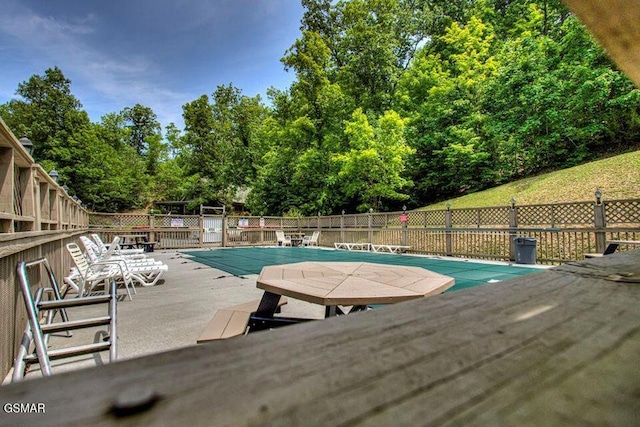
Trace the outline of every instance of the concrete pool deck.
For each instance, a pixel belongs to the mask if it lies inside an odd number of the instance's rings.
[[[157,285],[150,287],[136,287],[137,294],[129,301],[123,288],[119,289],[119,300],[117,308],[118,346],[118,361],[195,345],[197,338],[218,309],[261,298],[263,291],[256,287],[256,275],[238,277],[221,270],[198,263],[176,250],[154,251],[153,258],[167,264],[169,269]],[[53,361],[52,368],[54,374],[94,366],[108,362],[108,351],[97,354]],[[282,309],[289,317],[324,318],[324,308],[300,301],[292,300]],[[50,337],[50,348],[59,348],[79,343],[91,342],[97,328],[74,331],[74,337],[68,338],[60,334]],[[42,376],[37,364],[31,366],[26,378]],[[100,307],[83,307],[78,309],[86,313],[101,313],[105,310]],[[70,317],[74,317],[74,311],[69,311]]]

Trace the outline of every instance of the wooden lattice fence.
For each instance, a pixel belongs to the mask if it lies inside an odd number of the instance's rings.
[[[225,216],[223,223],[223,238],[220,243],[212,244],[203,242],[203,216],[101,214],[91,214],[90,226],[98,229],[108,238],[123,232],[147,235],[150,240],[157,240],[159,249],[210,246],[272,245],[276,243],[275,230],[309,233],[321,230],[320,245],[332,247],[336,242],[367,242],[375,244],[408,245],[413,253],[500,260],[514,260],[514,237],[531,237],[536,239],[537,262],[554,264],[582,259],[585,253],[602,252],[607,239],[640,240],[640,199],[543,204],[539,205],[512,205],[481,208],[422,210],[402,212],[350,214],[328,216],[292,217]]]

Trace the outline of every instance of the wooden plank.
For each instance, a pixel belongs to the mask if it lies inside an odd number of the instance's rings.
[[[217,310],[211,320],[205,327],[196,342],[199,344],[215,340],[228,338],[244,334],[251,314],[257,310],[260,300],[254,300],[223,309]],[[286,297],[281,297],[278,303],[278,307],[280,307],[288,302]]]
[[[14,181],[13,177],[14,171],[14,150],[8,148],[0,147],[0,211],[9,214],[14,215],[15,213],[13,205],[13,199]],[[13,230],[7,230],[4,232],[13,232]]]
[[[640,241],[632,240],[607,240],[608,245],[609,244],[614,243],[612,244],[625,245],[632,245],[637,246],[635,245],[640,245]]]
[[[253,313],[257,310],[260,302],[260,300],[254,300],[244,303],[238,304],[226,309],[232,310]],[[282,296],[279,301],[278,304],[279,307],[288,303],[287,297]]]
[[[640,417],[637,395],[640,372],[637,368],[640,351],[640,251],[630,251],[567,265],[515,279],[350,315],[251,334],[240,340],[226,340],[52,377],[2,387],[3,402],[44,402],[47,415],[0,413],[0,423],[114,424],[255,425],[446,425],[634,425]],[[146,396],[136,410],[121,411],[133,391],[135,397]],[[82,399],[71,399],[59,390],[71,390]]]
[[[221,309],[217,310],[212,319],[206,326],[198,338],[197,341],[198,344],[221,338],[222,337],[229,322],[233,314],[233,310],[227,310]]]
[[[244,334],[247,328],[251,313],[238,311],[231,311],[232,314],[230,319],[221,336],[222,339],[230,338]]]

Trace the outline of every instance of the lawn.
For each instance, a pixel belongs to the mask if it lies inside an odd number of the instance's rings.
[[[640,198],[640,150],[592,162],[582,165],[516,181],[483,191],[452,199],[428,206],[422,209],[434,210],[445,208],[448,201],[452,208],[462,208],[496,206],[508,205],[512,197],[516,198],[516,203],[521,205],[593,200],[596,188],[601,189],[604,200],[636,198]]]

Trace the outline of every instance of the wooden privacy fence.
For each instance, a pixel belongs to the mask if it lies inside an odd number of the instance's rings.
[[[481,208],[425,210],[402,212],[354,214],[308,217],[287,217],[221,216],[220,241],[206,243],[203,238],[205,216],[102,214],[90,214],[90,225],[108,239],[118,234],[140,234],[157,243],[156,247],[162,249],[219,246],[272,245],[276,243],[275,230],[308,233],[320,230],[320,245],[332,247],[337,242],[361,242],[411,246],[412,253],[500,260],[514,260],[515,252],[514,237],[536,238],[537,263],[553,264],[582,259],[585,253],[603,252],[607,240],[640,240],[640,199],[593,201],[531,205],[516,205]]]

